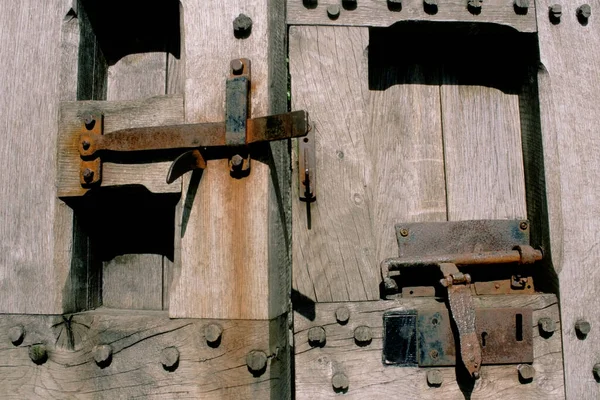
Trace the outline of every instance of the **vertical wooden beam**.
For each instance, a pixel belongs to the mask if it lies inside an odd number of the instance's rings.
[[[589,2],[593,13],[589,20],[577,18],[577,8],[583,3],[570,0],[562,3],[562,16],[559,22],[549,20],[548,11],[553,2],[543,0],[538,3],[538,18],[540,61],[538,73],[543,152],[543,162],[548,203],[549,243],[544,244],[558,275],[560,291],[562,328],[564,352],[566,393],[568,399],[599,398],[600,394],[599,378],[593,374],[593,366],[600,361],[600,298],[599,271],[600,251],[598,247],[600,204],[598,194],[600,187],[598,126],[600,122],[600,104],[598,97],[600,82],[597,67],[600,63],[600,34],[596,12],[600,6],[597,1]],[[578,335],[575,325],[580,319],[591,324],[591,330],[587,336]]]

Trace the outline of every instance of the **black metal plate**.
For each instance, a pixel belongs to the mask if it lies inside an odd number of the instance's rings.
[[[416,326],[417,314],[416,310],[410,310],[408,311],[398,311],[388,312],[384,314],[383,319],[384,334],[383,343],[383,363],[388,365],[407,366],[417,366],[417,347]]]

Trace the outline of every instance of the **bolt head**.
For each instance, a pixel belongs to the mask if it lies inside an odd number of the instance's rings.
[[[89,140],[83,140],[82,143],[82,147],[84,150],[88,150],[90,148],[91,144]]]
[[[161,351],[161,363],[164,369],[168,371],[173,371],[178,367],[180,354],[176,347],[167,347]]]
[[[231,61],[230,66],[234,75],[239,75],[243,72],[244,66],[243,62],[239,59],[236,59]]]
[[[358,326],[354,331],[354,338],[356,343],[360,346],[368,345],[372,340],[372,335],[371,328],[363,325],[364,326]]]
[[[332,380],[332,386],[334,390],[334,391],[339,392],[347,391],[349,386],[349,380],[347,376],[345,374],[341,373],[337,373],[333,375]]]
[[[554,320],[554,319],[546,317],[538,319],[538,324],[539,330],[543,333],[547,335],[551,335],[556,329],[556,324]]]
[[[562,6],[559,4],[553,4],[555,5],[551,5],[549,9],[550,18],[555,19],[557,20],[561,18],[562,14]]]
[[[580,336],[584,337],[590,333],[591,327],[590,323],[584,320],[578,320],[575,325],[576,332],[578,336]]]
[[[207,343],[212,347],[219,347],[221,340],[223,331],[222,327],[216,324],[210,324],[205,327],[205,336]]]
[[[83,118],[83,122],[87,130],[91,130],[94,128],[96,121],[95,117],[92,115],[88,115]]]
[[[88,168],[85,168],[82,174],[85,182],[89,183],[93,181],[94,175],[94,171]]]
[[[33,344],[29,349],[29,356],[30,358],[34,363],[39,365],[45,363],[48,357],[47,350],[46,346],[43,344]]]
[[[244,158],[241,155],[237,154],[233,156],[232,155],[231,162],[232,168],[235,170],[240,170],[243,165]]]
[[[326,341],[326,333],[323,327],[319,326],[315,327],[313,327],[309,329],[308,334],[308,340],[309,344],[313,347],[322,347],[325,345]]]
[[[336,5],[329,5],[327,8],[327,13],[329,18],[332,19],[336,19],[339,17],[340,13],[340,9],[339,5],[335,4]]]
[[[519,377],[522,381],[530,381],[534,378],[535,374],[535,370],[533,366],[528,364],[521,364],[517,367],[518,371]]]
[[[93,354],[96,364],[102,368],[106,367],[111,364],[113,352],[112,346],[108,345],[96,345],[93,349]]]
[[[243,38],[248,37],[251,32],[253,22],[251,18],[244,14],[239,14],[239,16],[235,18],[233,22],[234,36],[237,38]]]
[[[253,350],[247,354],[246,361],[247,366],[249,371],[256,377],[261,375],[265,372],[267,364],[267,355],[263,351],[257,350]]]
[[[427,370],[427,383],[431,386],[433,386],[438,387],[442,385],[443,381],[443,376],[440,370],[437,369]]]
[[[589,4],[582,4],[577,10],[577,16],[584,19],[588,19],[591,15],[591,8]]]
[[[339,324],[343,325],[347,323],[349,319],[350,315],[350,311],[347,307],[343,306],[344,307],[339,307],[335,312],[336,320]]]
[[[21,326],[15,326],[10,328],[8,332],[8,336],[12,344],[16,346],[20,345],[23,341],[25,335],[25,331],[23,327]]]

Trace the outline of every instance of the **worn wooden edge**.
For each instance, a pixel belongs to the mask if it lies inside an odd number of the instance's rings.
[[[77,146],[81,129],[81,117],[87,113],[94,112],[104,113],[104,134],[115,130],[135,127],[154,126],[183,123],[183,96],[172,95],[153,97],[148,99],[128,101],[90,101],[68,102],[61,103],[60,109],[58,143],[58,154],[57,193],[58,197],[76,197],[85,195],[89,190],[81,187],[79,173],[81,160],[79,155]],[[101,187],[132,185],[140,185],[144,186],[153,193],[181,193],[181,180],[177,181],[170,185],[166,184],[166,178],[171,162],[160,162],[144,164],[120,164],[104,162],[102,166],[102,180]]]
[[[319,0],[317,6],[308,8],[304,4],[304,0],[288,0],[287,23],[291,25],[325,25],[383,27],[388,27],[397,22],[427,22],[476,23],[506,26],[521,32],[537,32],[535,2],[531,1],[526,13],[521,15],[517,14],[512,0],[491,0],[483,2],[480,14],[471,13],[467,7],[467,1],[455,0],[439,2],[436,14],[426,12],[422,0],[403,0],[400,11],[392,11],[385,0],[359,0],[355,9],[341,7],[338,0]],[[340,11],[337,18],[330,18],[327,11],[329,6],[338,6]]]
[[[444,303],[431,298],[417,298],[393,301],[351,302],[306,304],[299,306],[294,315],[294,328],[295,382],[297,399],[332,398],[339,395],[333,391],[331,380],[334,374],[343,372],[349,379],[349,388],[344,397],[354,399],[395,397],[401,392],[404,399],[437,399],[441,396],[445,399],[494,399],[502,392],[502,399],[564,399],[564,391],[559,310],[556,296],[551,294],[491,296],[474,297],[475,307],[492,308],[531,307],[533,311],[533,334],[535,379],[527,384],[520,384],[516,365],[483,366],[481,371],[482,377],[471,387],[462,383],[460,389],[456,381],[457,371],[454,367],[435,368],[442,373],[444,380],[441,388],[429,387],[426,380],[427,368],[384,366],[382,362],[383,313],[392,310],[428,309],[445,308]],[[325,347],[311,347],[308,343],[308,329],[316,326],[322,326],[326,333]],[[354,341],[354,329],[363,325],[370,327],[373,339],[369,345],[360,348]],[[542,317],[552,318],[557,324],[557,330],[548,338],[540,337],[537,322]],[[336,322],[336,309],[346,307],[349,311],[349,321],[343,325]]]
[[[287,329],[287,315],[268,321],[185,319],[170,319],[167,311],[114,310],[101,308],[92,311],[68,315],[42,315],[0,314],[0,382],[5,398],[87,398],[91,396],[101,398],[187,398],[220,399],[238,398],[283,399],[285,394],[279,391],[282,369],[289,368],[289,350]],[[247,367],[246,358],[251,351],[262,351],[267,357],[265,369],[254,374]],[[97,346],[111,345],[112,356],[109,364],[98,365],[95,360]],[[34,345],[45,345],[48,359],[38,364],[33,362],[29,355]],[[166,348],[175,348],[179,354],[178,361],[170,368],[162,365]],[[217,326],[222,333],[218,342],[208,344],[206,328],[211,324]],[[22,340],[13,345],[9,335],[17,328],[25,332]]]

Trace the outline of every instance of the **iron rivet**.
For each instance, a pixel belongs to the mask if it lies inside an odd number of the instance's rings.
[[[535,374],[535,370],[533,366],[528,364],[520,364],[517,369],[518,369],[518,372],[521,383],[525,383],[529,382],[534,379]]]
[[[560,19],[562,15],[562,6],[559,4],[555,4],[549,7],[549,14],[550,20],[551,22],[556,24],[560,22]]]
[[[89,168],[85,168],[82,174],[83,174],[84,181],[88,183],[92,182],[94,177],[94,171],[93,171]]]
[[[519,226],[520,226],[521,231],[522,230],[527,230],[528,228],[528,221],[521,221]]]
[[[104,368],[111,364],[112,358],[113,350],[110,345],[96,345],[93,349],[94,360],[99,367]]]
[[[409,232],[409,230],[405,228],[402,228],[400,231],[401,236],[404,237],[408,236]]]
[[[309,329],[308,334],[308,340],[309,344],[313,347],[322,347],[325,345],[326,341],[326,333],[323,327],[317,326],[318,327],[313,327]]]
[[[221,340],[223,331],[222,327],[216,324],[210,324],[205,327],[205,337],[208,345],[212,347],[219,347]]]
[[[577,8],[577,17],[585,21],[591,16],[591,6],[588,4],[584,4]]]
[[[327,13],[330,19],[336,19],[339,17],[340,13],[340,9],[339,5],[329,5],[327,8]]]
[[[575,327],[576,333],[579,339],[585,339],[585,338],[589,333],[591,329],[591,325],[587,321],[583,320],[578,320],[575,325]]]
[[[90,148],[91,144],[89,141],[90,140],[83,140],[82,143],[82,147],[84,150],[88,150]]]
[[[336,320],[339,324],[344,325],[348,322],[350,316],[350,312],[348,308],[344,306],[343,306],[336,309],[335,314]]]
[[[25,331],[23,327],[21,326],[15,326],[11,328],[10,328],[8,332],[8,336],[12,344],[16,346],[20,345],[23,341],[25,335]]]
[[[168,371],[173,371],[178,368],[180,353],[176,347],[167,347],[162,350],[161,355],[161,363],[164,369]]]
[[[241,155],[237,154],[236,153],[233,157],[232,155],[231,161],[232,169],[235,170],[239,170],[242,168],[244,159]]]
[[[250,36],[252,28],[252,23],[253,25],[252,19],[248,16],[244,14],[239,14],[239,16],[235,18],[233,22],[234,36],[237,38],[246,38]]]
[[[366,326],[362,325],[364,326],[358,326],[354,331],[354,338],[357,345],[361,346],[365,346],[369,344],[372,340],[372,335],[370,327]]]
[[[439,352],[437,350],[433,349],[432,349],[429,354],[432,359],[437,359],[439,356]]]
[[[244,66],[243,62],[239,59],[234,59],[236,60],[232,60],[230,64],[232,71],[234,75],[239,75],[243,72]]]
[[[47,350],[46,346],[43,344],[34,344],[36,345],[32,345],[29,349],[29,356],[30,358],[34,363],[39,365],[45,363],[48,357]]]
[[[544,337],[548,337],[552,335],[556,329],[556,324],[554,320],[554,319],[546,317],[538,319],[538,325],[540,332],[540,334]]]
[[[89,116],[85,116],[83,120],[85,126],[87,130],[91,130],[94,128],[96,121],[96,119],[91,115],[87,115]]]
[[[593,371],[592,369],[595,378],[599,383],[600,381],[600,363],[596,363],[593,367]]]
[[[442,385],[443,381],[443,376],[441,372],[437,369],[427,370],[427,383],[431,386],[438,387]]]
[[[345,392],[348,390],[349,384],[349,380],[347,376],[343,373],[338,373],[334,374],[331,381],[332,383],[333,390],[336,392]]]
[[[256,377],[261,375],[265,372],[267,364],[267,355],[262,351],[258,350],[254,350],[247,354],[246,363],[249,371]]]

